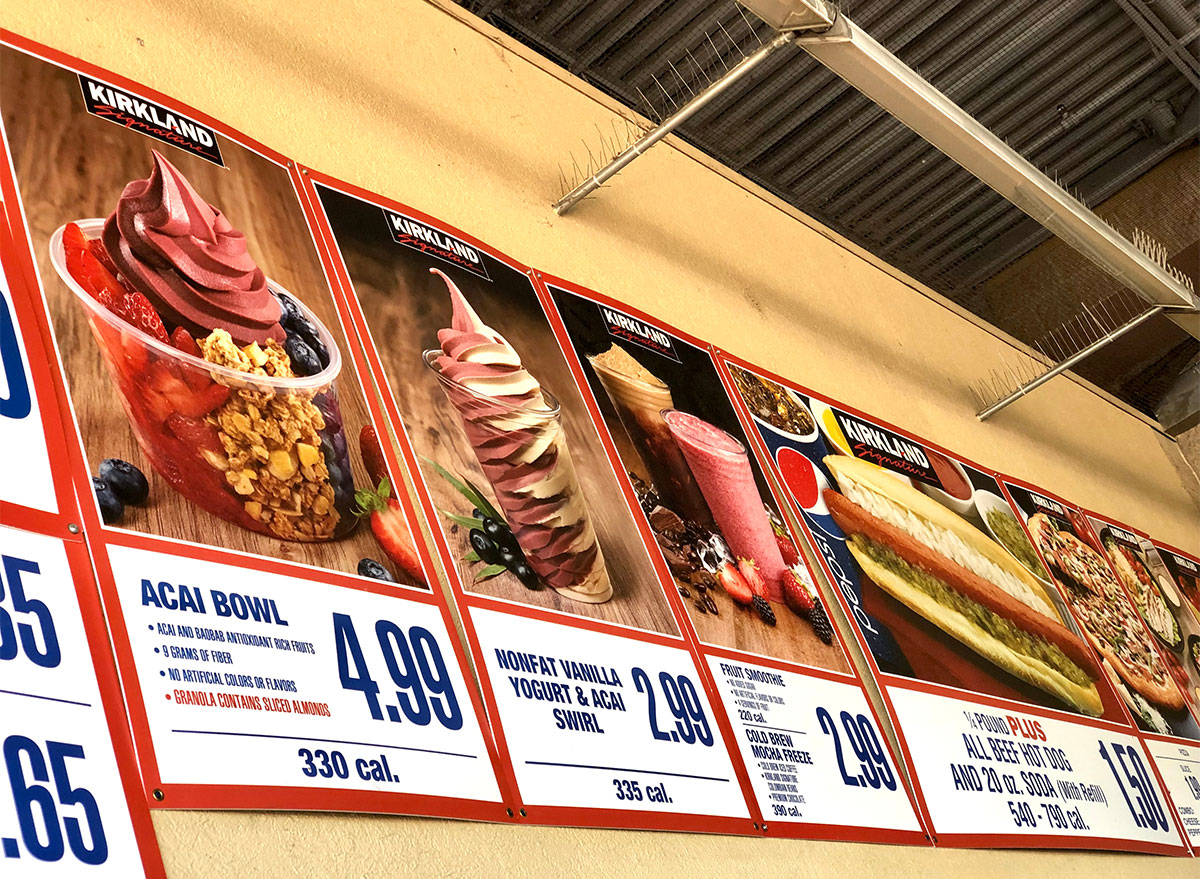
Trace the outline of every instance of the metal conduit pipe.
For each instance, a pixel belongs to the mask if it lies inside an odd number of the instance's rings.
[[[923,39],[915,42],[906,55],[914,65],[924,65],[922,75],[926,77],[951,76],[950,71],[972,64],[970,57],[973,51],[984,57],[996,55],[1001,47],[1009,43],[1006,27],[1037,4],[1040,0],[1024,0],[1000,5],[974,21],[960,14],[947,19],[922,35]],[[803,131],[783,149],[777,152],[763,168],[765,173],[786,178],[787,187],[828,160],[828,155],[854,138],[862,129],[887,116],[886,112],[867,100],[866,105],[842,124],[833,128],[834,136],[820,139],[826,132],[819,130]],[[836,184],[840,175],[822,175],[811,192],[818,199],[825,197]],[[1053,16],[1037,18],[1030,26],[1031,33],[1050,26]],[[934,60],[926,65],[924,60],[931,56]],[[987,9],[986,3],[973,8]],[[863,100],[853,93],[856,102]]]
[[[1023,83],[1019,63],[1007,74],[963,102],[981,122],[998,131],[1014,127],[1007,116],[1026,113],[1027,103],[1039,96],[1045,97],[1051,85],[1071,89],[1088,73],[1079,62],[1092,58],[1100,64],[1119,56],[1140,39],[1123,26],[1119,15],[1114,15],[1097,28],[1092,17],[1084,17],[1061,33],[1061,39],[1052,39],[1027,61],[1040,72]],[[857,182],[827,204],[828,208],[852,223],[904,193],[916,178],[927,172],[920,161],[937,151],[902,125],[891,138],[890,154],[876,166],[876,173],[887,181],[881,186],[872,185],[871,175],[863,174]],[[905,146],[895,150],[896,142],[903,142]]]
[[[1090,118],[1081,110],[1086,121],[1063,135],[1058,123],[1032,119],[1020,129],[1012,132],[1009,140],[1026,156],[1034,157],[1041,166],[1057,169],[1058,158],[1077,143],[1094,134],[1097,126],[1106,123],[1106,118]],[[892,220],[879,224],[881,234],[892,234],[903,227],[908,237],[948,217],[965,200],[960,181],[947,171],[945,182],[933,184]],[[1174,76],[1170,68],[1162,67],[1157,74],[1151,74],[1150,68],[1161,63],[1151,60],[1138,65],[1102,90],[1099,94],[1080,103],[1081,96],[1072,96],[1083,109],[1094,103],[1103,103],[1113,113],[1127,113],[1141,105]],[[1129,123],[1122,117],[1113,122],[1107,122],[1106,130],[1124,130]]]

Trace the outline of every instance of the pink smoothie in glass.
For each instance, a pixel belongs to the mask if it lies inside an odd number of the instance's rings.
[[[786,567],[776,541],[753,474],[745,447],[734,437],[717,427],[691,414],[677,410],[666,410],[663,417],[685,458],[727,544],[735,557],[755,560],[766,584],[772,601],[782,601],[782,576]]]

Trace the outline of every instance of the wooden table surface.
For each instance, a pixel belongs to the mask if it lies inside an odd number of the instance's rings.
[[[495,284],[392,242],[378,208],[372,208],[362,223],[340,223],[331,217],[341,250],[416,452],[475,484],[494,498],[463,431],[459,415],[443,394],[437,379],[421,362],[422,350],[437,346],[437,330],[450,325],[451,306],[444,282],[427,271],[432,265],[451,275],[482,319],[505,336],[519,352],[528,370],[560,401],[568,444],[606,563],[614,594],[605,604],[587,604],[562,597],[551,589],[530,591],[509,573],[472,585],[479,564],[457,563],[464,587],[476,593],[663,633],[679,633],[642,541],[568,367],[531,287],[524,276],[497,266],[491,271]],[[436,508],[470,516],[471,504],[428,466],[423,470]],[[470,548],[467,529],[442,522],[454,558],[460,559]]]
[[[225,139],[219,141],[226,169],[86,113],[76,75],[4,48],[0,53],[0,102],[37,262],[53,318],[55,333],[90,466],[94,473],[102,459],[115,456],[139,466],[151,481],[150,501],[143,507],[128,507],[119,527],[352,573],[362,556],[387,561],[369,529],[365,525],[341,540],[316,544],[288,542],[246,530],[192,506],[149,466],[137,443],[79,305],[52,266],[48,250],[50,235],[62,224],[75,219],[108,216],[127,181],[146,177],[152,168],[151,147],[159,150],[247,237],[250,251],[266,274],[308,305],[334,334],[347,360],[344,338],[321,266],[286,169]],[[369,482],[357,452],[357,434],[368,417],[362,390],[348,361],[337,385],[356,484],[362,486]]]

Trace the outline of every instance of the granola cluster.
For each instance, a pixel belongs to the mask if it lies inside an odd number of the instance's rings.
[[[218,429],[226,458],[210,453],[209,462],[224,472],[226,481],[244,500],[244,511],[277,537],[300,541],[329,539],[341,517],[334,505],[334,491],[322,451],[319,432],[325,428],[324,416],[312,401],[294,393],[278,394],[273,390],[249,383],[233,388],[228,400],[208,416]],[[238,349],[227,331],[218,329],[197,342],[206,361],[249,374],[274,378],[294,377],[287,354],[275,340],[269,340],[264,348],[255,343]]]

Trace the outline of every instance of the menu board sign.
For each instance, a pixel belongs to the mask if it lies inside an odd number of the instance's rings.
[[[6,874],[33,877],[164,877],[149,818],[140,791],[112,663],[90,571],[86,548],[81,540],[70,541],[0,526],[0,851]]]
[[[727,355],[723,359],[755,428],[755,448],[771,463],[850,621],[879,683],[916,782],[918,796],[938,845],[1087,847],[1179,852],[1180,843],[1141,747],[1091,651],[1022,528],[996,478],[964,460],[891,426],[823,399]]]
[[[291,172],[284,158],[162,95],[29,43],[0,45],[0,104],[14,181],[4,181],[10,218],[20,222],[42,285],[38,313],[59,360],[53,375],[70,439],[59,461],[69,465],[110,623],[141,766],[154,806],[354,809],[500,818],[506,813],[476,695],[468,683],[447,605],[427,585],[435,581],[400,470],[384,461],[373,396],[366,395]],[[116,126],[90,102],[88,82],[106,83],[117,106],[212,145],[212,156],[138,125]],[[350,802],[330,791],[368,791]],[[51,156],[73,173],[46,167]]]
[[[546,289],[595,419],[612,442],[682,605],[686,624],[728,715],[769,834],[923,842],[925,837],[893,757],[812,576],[800,555],[778,498],[754,455],[708,347],[652,319],[567,282],[545,279]]]
[[[74,502],[69,480],[54,481],[50,454],[61,455],[64,447],[61,425],[55,415],[45,416],[44,405],[54,406],[53,398],[43,403],[38,388],[50,388],[50,364],[45,356],[42,341],[30,316],[21,266],[8,224],[0,214],[0,344],[0,443],[21,466],[8,468],[5,479],[0,480],[0,521],[67,537],[67,511],[73,510]]]
[[[323,226],[351,309],[407,461],[411,465],[460,609],[500,750],[510,761],[521,819],[547,822],[756,833],[760,821],[745,803],[744,772],[725,746],[727,723],[681,630],[677,598],[664,590],[643,523],[639,524],[558,343],[537,290],[526,269],[465,234],[401,205],[310,172],[310,197]],[[429,248],[398,240],[384,217],[405,219],[407,235],[421,238]],[[450,250],[472,263],[469,267],[446,258]]]
[[[1146,622],[1159,640],[1160,650],[1194,715],[1200,715],[1200,559],[1165,544],[1143,540],[1141,558],[1145,559],[1153,585],[1146,595],[1147,612]],[[1200,844],[1200,748],[1195,741],[1171,737],[1145,736],[1145,742],[1171,795],[1181,824],[1195,848]],[[1156,627],[1158,612],[1152,608],[1160,599],[1175,624],[1160,619]],[[1175,627],[1178,626],[1178,646],[1172,646]],[[1160,628],[1167,636],[1165,640],[1158,634]]]

